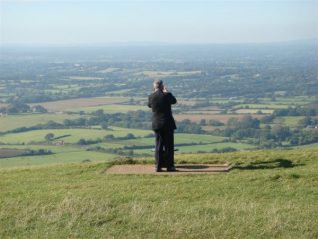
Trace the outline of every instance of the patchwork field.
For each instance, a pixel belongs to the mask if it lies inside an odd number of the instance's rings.
[[[153,155],[154,137],[149,135],[153,131],[147,130],[112,127],[106,130],[101,129],[100,125],[96,125],[85,128],[53,129],[26,131],[26,132],[5,134],[0,136],[0,150],[9,157],[1,156],[0,168],[20,167],[40,165],[63,164],[67,163],[104,162],[123,155],[138,157],[145,155]],[[141,110],[150,111],[146,105],[146,98],[117,97],[97,97],[93,98],[83,98],[51,102],[41,103],[51,111],[65,111],[69,110],[77,113],[84,110],[88,115],[69,114],[56,112],[43,114],[19,114],[0,117],[0,132],[15,129],[21,127],[27,127],[50,121],[62,122],[66,119],[75,119],[81,117],[90,117],[88,113],[101,109],[106,113],[126,112],[134,110]],[[180,99],[173,111],[180,112],[174,114],[176,121],[188,119],[198,123],[203,119],[207,122],[212,119],[226,123],[232,117],[241,119],[247,113],[253,113],[252,116],[261,119],[266,113],[270,113],[276,108],[282,108],[288,105],[287,101],[277,100],[273,102],[268,99],[261,99],[260,103],[250,104],[245,104],[243,99],[235,99],[217,98],[209,101],[219,101],[220,105],[212,105],[201,107],[196,106],[191,109],[195,104],[206,103],[206,99]],[[244,143],[247,141],[227,142],[229,138],[205,134],[180,134],[175,134],[175,146],[178,150],[176,156],[186,153],[209,152],[217,150],[221,151],[235,149],[240,151],[255,150],[258,146]],[[34,155],[30,156],[8,155],[6,149],[10,148],[17,152],[21,152],[26,149],[49,150],[53,153],[48,155]],[[271,126],[277,124],[289,126],[295,128],[303,117],[290,116],[288,117],[276,117]],[[238,103],[232,109],[248,106],[248,109],[237,109],[237,114],[219,114],[224,110],[223,103]],[[115,139],[94,143],[90,143],[80,146],[78,143],[80,139],[91,140],[103,139],[106,135],[113,135]],[[45,136],[51,132],[57,140],[46,141]],[[137,137],[133,139],[117,139],[123,137],[130,133]],[[203,126],[205,130],[211,131],[217,127],[211,126]],[[298,98],[294,102],[304,103],[307,98]],[[261,109],[264,114],[254,114]],[[303,147],[314,148],[315,144]],[[187,105],[183,109],[180,104]],[[226,128],[219,125],[218,129]],[[283,146],[289,143],[284,141]],[[137,102],[138,105],[131,105]],[[60,145],[61,141],[65,145]]]
[[[0,142],[3,144],[0,148],[9,148],[19,150],[30,149],[37,150],[42,149],[51,151],[52,155],[18,156],[11,158],[7,157],[3,157],[0,162],[0,167],[19,167],[40,165],[79,162],[104,161],[118,157],[118,155],[97,151],[86,151],[91,148],[101,147],[105,149],[119,149],[127,153],[133,150],[133,155],[137,156],[141,154],[153,155],[153,151],[155,141],[154,137],[147,138],[152,131],[148,130],[131,129],[115,127],[111,127],[107,130],[103,130],[98,127],[83,129],[64,129],[36,130],[25,132],[10,134],[6,134],[0,137]],[[226,138],[218,136],[199,134],[190,134],[180,133],[175,135],[175,145],[178,150],[176,154],[189,152],[193,153],[201,151],[209,152],[215,149],[221,149],[231,147],[238,150],[253,149],[253,145],[238,143],[223,143]],[[80,146],[76,144],[81,139],[91,140],[102,139],[107,135],[114,135],[115,139],[100,143]],[[129,132],[138,138],[128,140],[115,138],[126,136]],[[53,133],[56,139],[48,143],[45,138],[48,133]],[[63,145],[58,144],[63,139]]]

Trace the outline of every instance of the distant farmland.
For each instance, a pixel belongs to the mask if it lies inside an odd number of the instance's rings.
[[[75,119],[79,117],[78,115],[60,114],[51,113],[48,113],[44,114],[24,114],[12,115],[4,116],[0,117],[0,132],[1,132],[18,128],[23,127],[28,127],[43,123],[47,123],[49,121],[54,121],[60,123],[64,121],[66,119],[71,119],[69,120]]]
[[[193,122],[199,122],[203,119],[207,120],[205,121],[213,120],[217,120],[221,122],[225,123],[231,118],[236,118],[240,119],[245,116],[244,115],[234,114],[194,114],[190,114],[184,113],[186,114],[177,114],[173,117],[178,121],[180,121],[188,119],[192,121]],[[264,117],[264,115],[258,114],[253,114],[252,117],[260,119],[260,118]]]
[[[81,98],[64,100],[48,102],[38,103],[34,104],[30,104],[31,106],[34,105],[41,105],[47,109],[49,111],[61,111],[74,108],[83,107],[87,107],[104,105],[108,105],[122,103],[128,102],[131,99],[128,97],[97,97],[93,98]]]

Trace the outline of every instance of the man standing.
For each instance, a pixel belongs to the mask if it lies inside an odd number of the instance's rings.
[[[176,171],[174,164],[174,130],[176,129],[176,125],[173,116],[172,117],[171,105],[177,102],[176,98],[170,93],[161,80],[156,80],[153,84],[154,92],[149,96],[148,103],[148,107],[152,108],[153,115],[152,118],[152,129],[154,130],[155,134],[156,147],[155,148],[155,164],[157,172],[161,172],[164,165],[167,167],[167,171]]]

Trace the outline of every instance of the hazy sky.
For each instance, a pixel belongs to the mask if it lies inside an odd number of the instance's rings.
[[[109,1],[43,0],[34,1],[30,0],[0,0],[1,28],[1,43],[6,44],[93,44],[137,42],[193,43],[225,43],[248,42],[262,42],[283,41],[318,38],[318,0],[250,0],[244,1],[240,0],[224,1],[219,0],[191,1],[174,0],[170,1],[139,1],[135,0],[125,1]]]

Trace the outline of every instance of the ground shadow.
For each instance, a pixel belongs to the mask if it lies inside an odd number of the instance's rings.
[[[176,168],[178,172],[228,172],[230,168],[228,166],[220,165],[215,165],[211,166],[211,165],[198,164],[194,165],[193,164],[191,165],[177,165]]]
[[[205,169],[209,168],[209,166],[205,165],[178,165],[177,168],[180,169]]]
[[[236,165],[232,167],[232,169],[247,170],[267,169],[282,168],[291,168],[299,166],[303,166],[306,164],[295,164],[291,161],[286,159],[274,159],[276,160],[267,161],[263,161],[253,162],[247,165]]]

